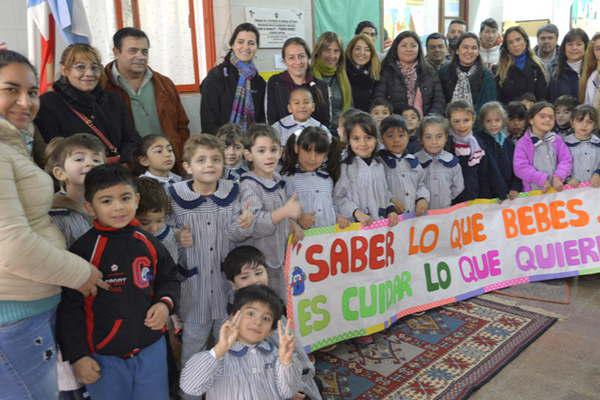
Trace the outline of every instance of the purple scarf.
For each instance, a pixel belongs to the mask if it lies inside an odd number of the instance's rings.
[[[255,120],[255,112],[251,89],[251,81],[257,74],[256,68],[252,61],[248,62],[244,62],[238,59],[232,51],[230,58],[230,62],[235,66],[239,73],[239,78],[237,84],[230,117],[230,122],[241,125],[244,130]]]

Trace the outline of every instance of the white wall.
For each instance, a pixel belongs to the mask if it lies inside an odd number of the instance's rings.
[[[27,47],[27,28],[26,5],[26,0],[0,0],[0,41],[6,42],[9,48],[25,55],[27,55],[28,48]]]

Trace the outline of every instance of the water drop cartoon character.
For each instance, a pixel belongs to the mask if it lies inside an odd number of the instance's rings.
[[[291,279],[292,295],[297,296],[303,294],[305,287],[306,274],[301,267],[296,266],[293,271]]]

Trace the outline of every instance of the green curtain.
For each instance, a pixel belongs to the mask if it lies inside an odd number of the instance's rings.
[[[368,20],[374,23],[377,28],[378,34],[376,46],[379,52],[381,49],[381,42],[383,35],[383,30],[381,26],[381,4],[379,0],[313,0],[314,29],[315,35],[315,43],[318,38],[323,32],[330,31],[336,32],[342,39],[345,46],[354,35],[354,31],[358,23],[364,20]]]

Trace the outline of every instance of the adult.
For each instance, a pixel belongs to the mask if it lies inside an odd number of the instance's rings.
[[[45,140],[49,141],[55,137],[66,137],[78,133],[88,133],[98,136],[107,148],[107,155],[110,161],[116,161],[127,162],[131,160],[133,152],[140,139],[124,101],[115,93],[104,90],[103,85],[106,80],[98,51],[88,44],[71,44],[63,51],[60,61],[61,78],[53,83],[53,90],[42,95],[40,109],[35,122]]]
[[[265,123],[264,103],[266,84],[264,80],[259,74],[253,62],[259,43],[260,38],[258,29],[252,23],[242,23],[235,28],[229,40],[230,49],[226,55],[223,62],[210,70],[201,84],[201,124],[203,132],[215,134],[219,127],[228,122],[239,124],[245,129],[253,123]]]
[[[439,72],[439,76],[447,103],[459,100],[463,100],[470,104],[478,112],[482,105],[490,101],[496,100],[496,85],[495,80],[491,72],[483,66],[480,54],[480,43],[476,34],[468,32],[460,36],[457,45],[457,49],[451,63],[442,67]]]
[[[359,34],[350,41],[346,49],[346,69],[351,88],[354,107],[363,111],[369,112],[372,98],[373,89],[380,76],[380,62],[373,42],[370,37],[364,34]]]
[[[377,40],[378,32],[377,28],[373,22],[366,20],[358,23],[356,28],[354,34],[357,35],[363,34],[369,36],[373,42],[373,43],[377,43]]]
[[[426,44],[427,54],[425,58],[428,63],[437,71],[445,64],[448,63],[448,44],[446,38],[441,34],[436,32],[429,35],[426,39]]]
[[[580,28],[570,29],[563,39],[559,49],[558,56],[557,67],[554,74],[551,78],[548,89],[548,100],[553,103],[560,95],[570,95],[577,99],[579,98],[579,81],[582,70],[584,56],[589,40],[588,36],[585,31]]]
[[[336,131],[338,119],[340,114],[348,109],[352,106],[352,97],[351,88],[346,71],[346,66],[343,46],[341,40],[335,32],[324,32],[319,38],[314,50],[314,62],[312,66],[312,70],[313,74],[317,79],[321,79],[327,83],[329,87],[331,112],[332,118],[329,126],[331,131]]]
[[[422,47],[418,35],[411,31],[405,31],[398,34],[382,63],[382,68],[380,81],[375,87],[373,96],[375,100],[387,100],[392,106],[393,112],[399,114],[410,105],[417,108],[422,115],[443,113],[445,106],[444,96],[437,72],[424,60]]]
[[[600,33],[596,33],[592,38],[587,48],[585,57],[582,75],[580,81],[579,98],[579,102],[583,104],[587,104],[595,107],[600,113],[600,76],[598,71],[600,71]]]
[[[481,60],[485,68],[491,69],[498,64],[500,55],[500,45],[501,37],[499,34],[499,27],[497,22],[493,18],[489,18],[481,22],[480,27],[479,38],[481,46],[480,51]]]
[[[137,28],[127,27],[119,30],[113,35],[113,54],[116,59],[105,66],[105,73],[108,78],[106,90],[114,92],[120,95],[127,105],[137,131],[142,136],[153,134],[160,134],[166,137],[173,147],[177,160],[181,161],[183,145],[189,136],[189,121],[174,83],[167,77],[152,69],[148,65],[150,44],[147,35]]]
[[[457,47],[457,43],[460,36],[467,31],[467,25],[464,20],[459,18],[460,19],[455,19],[450,22],[447,29],[446,36],[448,43],[450,59],[454,56],[454,53]]]
[[[101,273],[85,260],[65,250],[65,241],[59,230],[52,224],[48,213],[53,199],[53,185],[51,177],[34,164],[21,132],[9,120],[23,126],[31,124],[39,108],[38,85],[34,68],[24,56],[9,50],[0,50],[0,137],[0,179],[2,186],[2,198],[0,206],[0,312],[0,384],[3,398],[16,399],[58,399],[56,367],[56,348],[53,330],[56,307],[60,300],[61,286],[77,289],[85,295],[96,291],[96,283],[100,284]]]
[[[559,48],[558,43],[559,31],[557,26],[553,24],[546,24],[538,29],[536,36],[537,36],[537,44],[534,48],[534,51],[543,64],[546,70],[546,75],[549,77],[553,75],[557,65]]]
[[[271,76],[266,85],[265,110],[267,121],[271,125],[289,114],[288,104],[291,91],[299,87],[306,87],[311,91],[315,106],[315,110],[312,116],[324,125],[329,126],[331,119],[329,100],[329,89],[327,83],[313,77],[310,65],[311,52],[305,40],[296,36],[286,40],[282,48],[282,59],[288,70],[281,73]]]
[[[518,100],[524,93],[530,93],[534,95],[537,102],[546,99],[547,83],[544,67],[542,63],[530,48],[529,39],[527,34],[521,26],[515,26],[508,29],[504,34],[501,50],[500,59],[497,70],[496,78],[498,86],[498,100],[505,104],[514,100]]]

